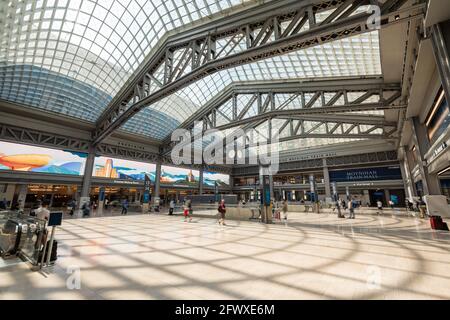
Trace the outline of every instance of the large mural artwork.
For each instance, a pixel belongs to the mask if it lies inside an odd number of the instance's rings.
[[[4,142],[0,142],[0,170],[10,170],[71,175],[83,175],[87,154],[18,144]],[[143,181],[147,174],[154,184],[155,179],[156,165],[154,164],[100,156],[95,158],[93,176],[114,179]],[[198,187],[199,181],[199,171],[188,169],[169,166],[162,166],[161,171],[161,183],[166,186],[175,185],[191,187]],[[205,171],[203,177],[205,186],[214,187],[216,181],[221,188],[229,185],[229,176],[227,175]]]
[[[175,167],[167,166],[162,166],[161,171],[161,178],[160,180],[162,184],[169,185],[174,185],[191,186],[193,187],[198,186],[199,180],[199,171]]]
[[[87,155],[84,153],[79,153],[25,145],[4,142],[0,142],[0,170],[9,170],[35,172],[74,175],[83,175]]]
[[[150,178],[150,180],[154,183],[155,179],[156,165],[154,164],[133,161],[106,157],[97,157],[95,161],[93,175],[99,177],[114,179],[135,180],[144,181],[146,173]],[[161,166],[161,176],[160,181],[162,185],[173,186],[198,187],[199,181],[199,171],[183,168],[168,166]],[[216,181],[221,188],[229,185],[229,176],[212,172],[208,172],[204,171],[204,185],[207,186],[214,187]]]
[[[205,185],[213,187],[216,181],[218,183],[219,187],[225,187],[229,186],[229,175],[221,174],[220,173],[208,172],[205,171],[203,175],[204,186]]]
[[[96,157],[94,164],[93,176],[114,179],[137,180],[145,180],[145,173],[149,176],[152,181],[155,181],[155,173],[156,165],[154,164],[133,161],[106,157]]]

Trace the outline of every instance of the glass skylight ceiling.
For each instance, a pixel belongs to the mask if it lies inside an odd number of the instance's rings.
[[[106,1],[80,0],[14,0],[2,2],[0,13],[0,98],[91,121],[95,121],[107,105],[158,42],[168,31],[226,10],[239,7],[243,4],[257,5],[258,0],[110,0]],[[222,71],[207,77],[152,105],[136,115],[123,126],[124,130],[162,140],[180,124],[232,82],[237,81],[373,75],[381,74],[378,32],[372,32],[322,45],[293,53]]]
[[[184,101],[190,101],[186,104],[180,103],[174,104],[171,97],[162,100],[158,103],[148,107],[146,110],[156,110],[169,114],[181,123],[185,120],[227,86],[236,81],[256,81],[260,80],[301,79],[327,77],[358,76],[381,75],[381,69],[379,39],[378,31],[374,31],[321,45],[292,53],[221,71],[198,81],[179,91],[176,95]],[[150,125],[149,120],[144,111],[136,115],[124,125],[123,129],[133,131],[139,128],[140,133],[154,137],[156,128],[154,122]],[[175,129],[165,125],[159,132],[169,134]]]
[[[256,1],[240,0],[110,0],[105,1],[83,0],[17,0],[7,1],[3,0],[0,6],[0,78],[0,98],[22,103],[29,102],[31,106],[62,113],[92,121],[98,117],[111,99],[120,89],[163,35],[176,28],[246,2],[252,4]],[[53,97],[59,89],[70,90],[71,86],[75,87],[80,82],[86,86],[85,98],[95,102],[90,105],[91,110],[86,112],[85,107],[75,108],[64,99]],[[30,94],[35,96],[31,102],[19,98]],[[29,69],[43,71],[38,75],[30,76]]]

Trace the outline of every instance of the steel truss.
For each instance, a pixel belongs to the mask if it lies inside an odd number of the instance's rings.
[[[52,148],[76,151],[79,152],[88,152],[90,144],[90,141],[80,139],[51,133],[14,126],[0,123],[0,139],[5,141],[22,143],[31,145],[48,147]]]
[[[200,125],[203,132],[209,129],[225,130],[232,128],[239,128],[246,129],[271,126],[278,120],[278,127],[279,141],[285,141],[300,138],[372,138],[393,139],[397,128],[397,123],[385,121],[383,116],[377,115],[368,115],[354,112],[381,110],[403,109],[407,106],[401,104],[401,89],[400,84],[384,84],[381,79],[347,79],[301,82],[297,81],[279,82],[268,82],[236,83],[226,89],[223,93],[212,100],[205,107],[183,123],[180,127],[189,130],[192,139],[195,135]],[[177,142],[171,141],[169,137],[164,140],[165,152],[171,149]]]
[[[399,9],[408,1],[404,0],[383,0],[379,1],[365,0],[285,0],[270,3],[238,13],[167,38],[142,69],[114,99],[98,120],[93,135],[94,146],[100,142],[134,115],[144,108],[176,92],[189,84],[217,71],[249,63],[370,31],[372,26],[368,24],[373,22],[372,12],[354,14],[355,11],[367,5],[375,3],[379,5],[381,10],[380,26],[383,27],[390,24],[423,16],[424,4],[410,6],[405,9]],[[332,11],[325,19],[319,22],[317,15],[325,11]]]
[[[397,151],[393,150],[394,151],[389,151],[366,153],[358,154],[347,156],[335,156],[326,158],[326,163],[329,168],[345,166],[365,165],[370,164],[392,163],[398,165]],[[312,169],[321,170],[323,167],[323,160],[321,159],[312,159],[296,161],[284,162],[280,163],[279,173],[286,173],[291,172],[294,170],[308,170]],[[232,171],[232,176],[259,175],[259,166],[235,166]]]

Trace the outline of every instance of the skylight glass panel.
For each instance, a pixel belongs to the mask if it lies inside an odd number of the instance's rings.
[[[66,86],[81,81],[86,85],[86,96],[93,92],[101,92],[102,96],[107,98],[92,106],[92,113],[86,118],[86,113],[79,113],[80,117],[94,122],[95,116],[99,116],[113,96],[117,93],[132,74],[139,66],[155,44],[169,31],[182,24],[191,22],[248,1],[237,1],[221,0],[219,7],[216,0],[190,0],[187,6],[185,1],[171,0],[110,0],[106,1],[94,0],[56,0],[38,1],[28,0],[22,1],[14,0],[0,12],[0,17],[4,24],[0,30],[0,72],[9,72],[5,67],[16,66],[17,70],[34,67],[41,71],[39,88],[51,96],[62,82]],[[6,78],[10,81],[19,82],[20,97],[31,93],[36,89],[36,83],[30,81],[19,72],[11,71]],[[0,86],[0,96],[4,99],[15,101],[18,96],[5,90],[11,85],[3,82]],[[46,85],[46,70],[56,72],[50,76],[61,77],[61,81],[54,83],[56,88]],[[47,103],[38,104],[44,100],[37,99],[33,107],[48,109]],[[69,113],[68,108],[60,106],[59,110],[64,113]],[[57,55],[62,57],[63,64],[53,58]],[[0,74],[3,80],[6,74]],[[55,99],[58,106],[60,99]],[[30,41],[39,38],[36,42]],[[182,21],[181,14],[185,17]],[[252,0],[252,4],[258,3]]]
[[[173,95],[178,97],[179,101],[184,101],[186,104],[178,104],[175,109],[170,99],[163,99],[158,103],[148,107],[147,109],[154,110],[165,113],[181,123],[234,82],[288,79],[301,79],[331,77],[381,75],[381,67],[378,31],[374,31],[317,46],[245,65],[220,71],[197,81]],[[150,126],[141,115],[136,115],[123,126],[126,131],[131,125],[144,128]],[[364,40],[369,46],[363,48],[355,47]],[[175,129],[164,125],[168,134]],[[150,127],[146,135],[151,136]],[[362,59],[363,63],[358,62]]]

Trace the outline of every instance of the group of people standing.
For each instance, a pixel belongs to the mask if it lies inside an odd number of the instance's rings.
[[[189,198],[184,200],[183,210],[184,222],[188,222],[187,221],[191,222],[192,221],[193,209],[192,202]],[[225,200],[222,199],[219,204],[218,206],[219,222],[220,225],[226,225],[225,222],[225,215],[226,211]],[[175,201],[173,198],[169,203],[169,211],[168,215],[173,215],[175,208]]]
[[[345,213],[346,209],[350,210],[349,211],[349,215],[348,219],[355,219],[355,209],[360,205],[357,201],[353,199],[349,199],[347,202],[343,199],[338,199],[336,202],[334,209],[333,207],[333,212],[338,209],[338,218],[345,218]],[[341,208],[344,212],[344,213],[341,212]]]

